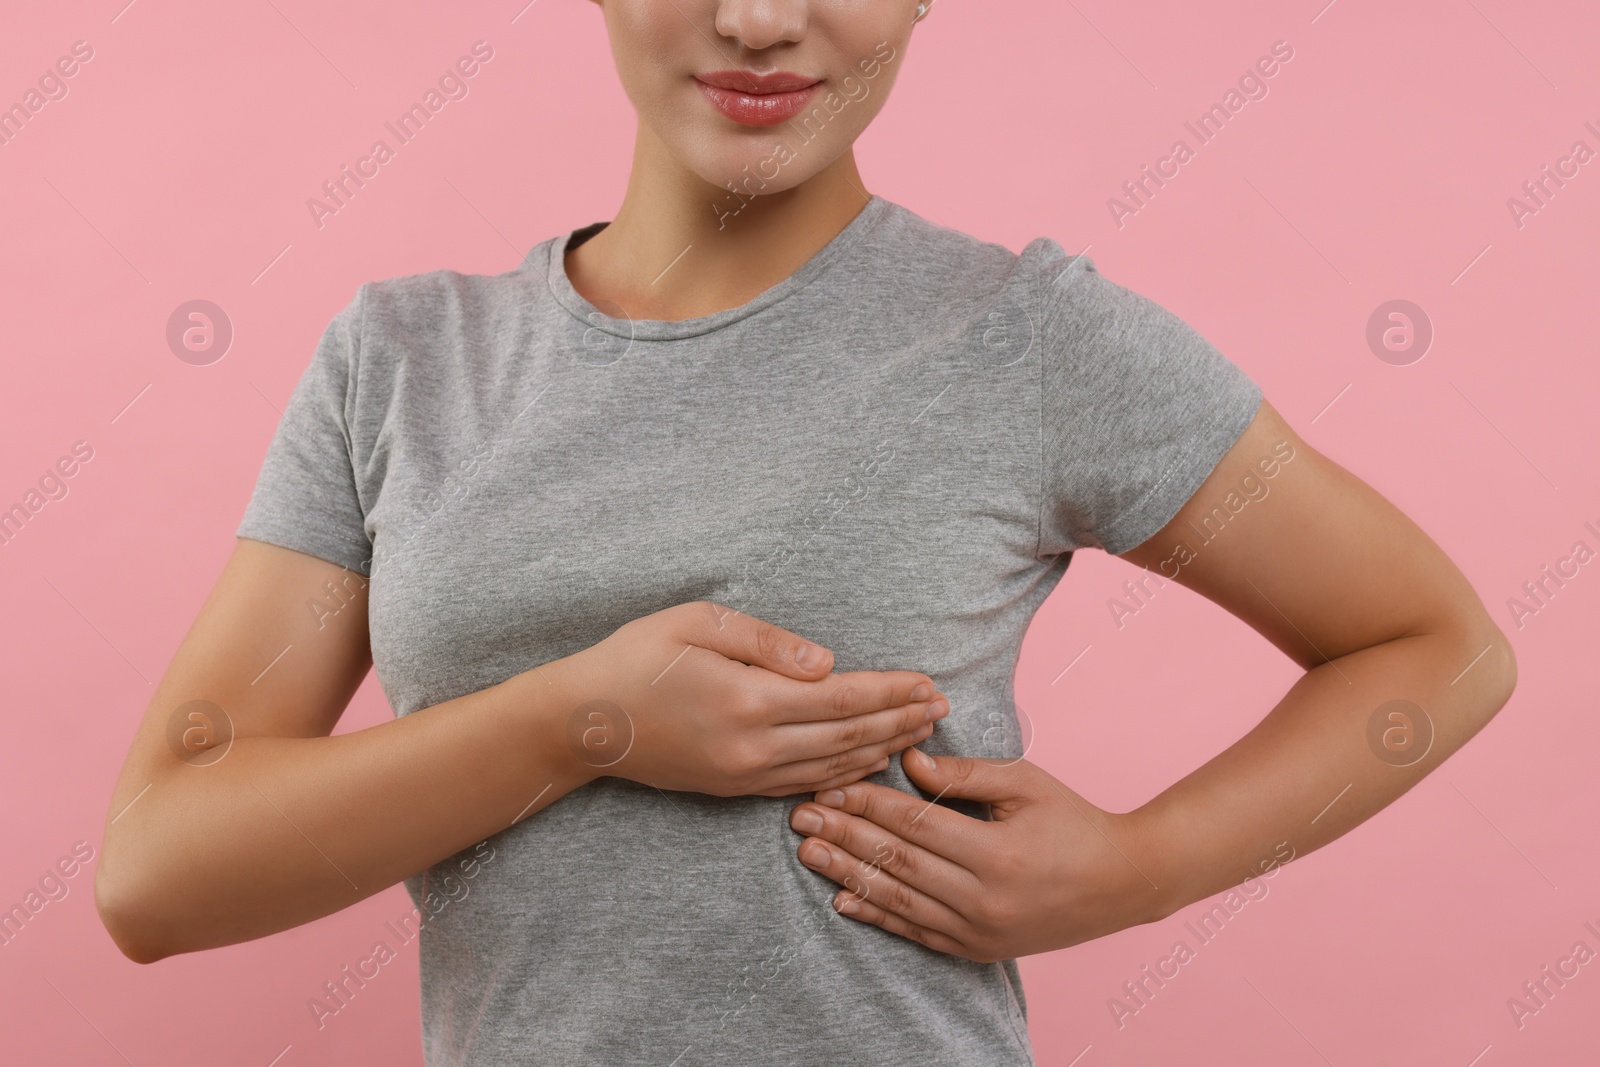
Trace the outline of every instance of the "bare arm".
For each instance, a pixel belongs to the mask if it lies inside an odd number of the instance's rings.
[[[273,545],[242,538],[146,709],[113,795],[94,889],[101,918],[122,952],[138,963],[261,937],[328,915],[470,847],[602,775],[713,795],[786,795],[855,781],[886,766],[889,755],[925,738],[949,707],[924,673],[910,671],[831,672],[832,655],[789,631],[705,601],[673,606],[628,623],[597,644],[484,689],[350,734],[329,735],[370,666],[365,579],[330,562]],[[595,738],[619,742],[603,751],[589,748]],[[805,647],[818,654],[801,664],[796,655]]]
[[[335,912],[488,837],[558,799],[595,775],[567,748],[548,685],[532,671],[478,692],[349,734],[328,736],[370,666],[364,579],[337,565],[277,546],[241,539],[144,714],[112,798],[94,891],[102,919],[123,953],[140,962],[265,936]],[[347,604],[319,620],[308,602],[334,603],[324,583],[332,580]],[[200,698],[222,709],[227,720],[201,706],[179,707]]]
[[[1167,528],[1121,557],[1195,590],[1237,616],[1308,670],[1263,720],[1239,741],[1132,813],[1146,872],[1161,887],[1152,918],[1165,915],[1335,839],[1391,803],[1471,738],[1508,701],[1517,677],[1513,650],[1462,573],[1424,532],[1373,489],[1305,443],[1265,401],[1252,425]],[[1252,484],[1270,490],[1264,498],[1238,506]],[[1225,504],[1231,490],[1236,515]]]
[[[1375,491],[1306,445],[1264,401],[1252,424],[1169,525],[1122,557],[1197,591],[1239,617],[1305,668],[1306,674],[1255,728],[1226,750],[1131,813],[1107,812],[1030,762],[904,754],[901,766],[924,793],[988,802],[993,820],[976,819],[887,787],[863,782],[820,793],[791,814],[801,861],[843,886],[835,901],[843,913],[945,952],[986,963],[1066,947],[1166,916],[1332,841],[1391,802],[1473,736],[1509,698],[1516,678],[1512,650],[1461,573],[1428,537]]]

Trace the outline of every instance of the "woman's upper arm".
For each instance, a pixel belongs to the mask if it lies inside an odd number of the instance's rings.
[[[1464,575],[1427,534],[1373,488],[1304,442],[1264,398],[1252,422],[1188,501],[1159,532],[1119,556],[1196,591],[1236,615],[1306,669],[1343,654],[1410,634],[1455,632],[1497,648],[1480,666],[1505,672],[1507,685],[1514,684],[1515,662],[1510,646]]]
[[[280,546],[241,537],[161,679],[132,743],[115,798],[124,805],[157,775],[176,767],[180,760],[198,764],[226,757],[220,747],[236,736],[328,736],[371,666],[367,621],[367,578],[338,564]]]

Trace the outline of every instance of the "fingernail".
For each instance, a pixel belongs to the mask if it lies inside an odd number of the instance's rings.
[[[826,867],[828,860],[828,853],[825,847],[815,842],[809,842],[800,850],[800,858],[808,867],[817,868]]]
[[[810,643],[803,643],[796,653],[796,661],[802,668],[811,669],[818,665],[824,660],[825,652],[820,647]]]
[[[814,798],[815,803],[832,808],[842,808],[846,796],[839,789],[830,789],[818,793]]]
[[[927,683],[920,683],[910,692],[910,698],[912,702],[925,700],[932,696],[934,691],[931,685]]]
[[[859,902],[853,897],[849,897],[840,903],[837,910],[841,913],[847,915],[855,915],[859,910]]]
[[[920,750],[913,747],[904,750],[902,758],[904,760],[909,758],[915,765],[925,769],[931,769],[934,765],[932,759]]]
[[[949,704],[947,700],[942,697],[929,705],[928,714],[928,720],[932,721],[943,717],[949,713]]]
[[[807,834],[818,834],[822,829],[824,824],[820,815],[810,809],[798,808],[791,817],[791,826],[797,831]]]

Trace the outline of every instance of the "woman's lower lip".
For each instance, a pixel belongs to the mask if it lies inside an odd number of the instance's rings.
[[[695,79],[696,84],[712,105],[729,118],[742,124],[757,126],[769,126],[787,121],[804,110],[821,85],[819,82],[797,91],[765,94],[751,94],[720,88]]]

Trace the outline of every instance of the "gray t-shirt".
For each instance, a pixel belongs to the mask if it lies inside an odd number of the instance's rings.
[[[791,276],[741,306],[687,321],[635,321],[583,299],[565,276],[562,249],[599,231],[599,222],[539,243],[516,269],[491,277],[444,270],[365,283],[329,326],[286,408],[238,532],[370,573],[370,634],[375,670],[397,716],[478,690],[598,642],[627,621],[688,600],[709,599],[792,630],[834,650],[837,668],[926,671],[953,704],[923,748],[931,753],[1014,758],[1024,752],[1011,684],[1028,623],[1080,546],[1118,553],[1145,541],[1174,515],[1251,421],[1262,395],[1253,380],[1181,320],[1042,236],[1014,254],[873,195],[857,218]],[[788,813],[805,797],[724,799],[603,778],[404,883],[425,919],[420,939],[422,1038],[429,1067],[511,1065],[1014,1067],[1033,1063],[1016,963],[968,962],[833,912],[836,884],[800,863]],[[895,760],[872,780],[920,796]],[[945,805],[982,818],[978,805],[946,798]]]

